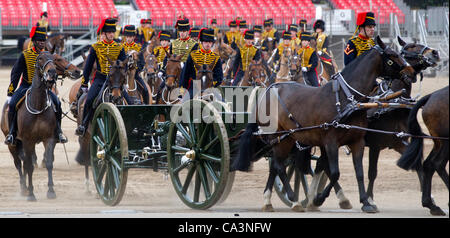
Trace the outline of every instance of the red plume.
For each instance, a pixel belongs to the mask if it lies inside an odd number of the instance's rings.
[[[33,26],[30,32],[30,38],[32,38],[34,36],[37,26]]]
[[[367,12],[361,12],[363,13],[359,13],[357,16],[357,18],[356,25],[358,26],[363,24],[366,18],[366,16]]]

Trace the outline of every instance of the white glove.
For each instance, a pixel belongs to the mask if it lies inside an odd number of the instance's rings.
[[[9,105],[11,98],[11,96],[7,96],[7,102]]]
[[[322,51],[318,51],[318,54],[321,55],[322,55]]]
[[[302,67],[302,71],[305,72],[309,71],[308,70],[308,68],[306,67]]]
[[[179,63],[181,64],[181,68],[184,68],[184,62]]]
[[[269,38],[268,36],[268,40],[271,41],[274,39],[270,37]]]
[[[162,78],[163,74],[163,72],[158,72],[157,76],[160,78]]]

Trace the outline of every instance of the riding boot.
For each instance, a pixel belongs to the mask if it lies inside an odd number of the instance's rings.
[[[57,126],[56,131],[57,139],[58,143],[67,143],[68,141],[67,137],[63,134],[63,132],[61,128],[62,112],[58,110],[57,110],[56,114],[57,120]]]
[[[84,134],[85,134],[89,119],[90,115],[89,116],[90,112],[89,110],[84,116],[82,122],[77,128],[75,132],[76,135],[80,136],[84,136]]]
[[[14,111],[9,111],[8,114],[9,130],[9,132],[5,140],[5,144],[10,145],[15,145],[16,143],[15,136],[16,138],[16,126],[17,128],[16,121],[16,112]]]

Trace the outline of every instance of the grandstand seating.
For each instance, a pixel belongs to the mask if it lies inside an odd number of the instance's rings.
[[[35,25],[39,18],[42,11],[43,2],[47,2],[47,8],[50,26],[56,27],[60,26],[62,18],[62,27],[84,27],[89,26],[90,17],[92,16],[94,26],[100,24],[102,18],[110,16],[117,15],[113,0],[54,0],[50,1],[46,0],[1,0],[0,4],[2,23],[3,26],[10,26],[14,27],[23,26],[29,26],[31,17],[31,25]]]
[[[396,14],[399,22],[402,25],[405,21],[405,15],[393,1],[394,0],[372,0],[372,12],[374,12],[379,24],[388,24],[390,21],[390,13]],[[330,0],[334,7],[338,9],[350,9],[354,10],[356,14],[366,11],[370,10],[370,0]]]
[[[263,24],[264,19],[273,18],[276,25],[292,23],[293,19],[297,19],[297,24],[299,19],[304,18],[311,22],[315,15],[315,8],[311,0],[135,0],[136,3],[140,10],[145,10],[149,11],[154,24],[160,26],[165,22],[168,25],[172,25],[176,22],[176,18],[183,12],[186,17],[195,22],[195,25],[208,24],[211,18],[216,18],[219,25],[227,24],[231,20],[238,16],[240,16],[252,25],[257,24]]]

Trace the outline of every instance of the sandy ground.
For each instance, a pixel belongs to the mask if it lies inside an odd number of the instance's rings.
[[[64,117],[62,125],[69,142],[66,146],[69,164],[66,160],[63,146],[59,144],[55,148],[54,181],[57,198],[53,200],[46,199],[47,185],[47,169],[37,168],[34,173],[34,189],[37,201],[29,202],[19,194],[19,178],[7,146],[3,144],[4,136],[0,136],[0,217],[226,217],[233,217],[238,214],[242,217],[363,217],[431,217],[427,209],[422,208],[418,179],[415,173],[405,171],[399,168],[395,164],[400,155],[391,150],[383,150],[379,161],[378,178],[375,185],[375,201],[381,212],[376,214],[365,214],[361,212],[357,185],[351,157],[346,155],[341,150],[340,163],[341,176],[340,181],[354,208],[350,210],[339,209],[338,200],[332,193],[319,212],[294,213],[274,194],[272,200],[276,213],[265,213],[261,212],[263,201],[263,192],[268,174],[268,163],[263,159],[256,163],[252,172],[248,173],[237,172],[232,190],[227,200],[223,203],[205,211],[191,210],[180,201],[173,188],[170,179],[165,179],[163,172],[156,173],[150,170],[138,169],[130,170],[125,194],[120,204],[115,207],[106,206],[96,196],[94,184],[90,181],[91,194],[85,194],[84,177],[84,168],[78,165],[74,159],[79,146],[74,132],[77,124]],[[448,213],[449,192],[440,178],[435,174],[432,192],[436,202],[440,206]],[[448,85],[450,79],[446,76],[434,78],[425,78],[422,87],[422,96]],[[6,93],[9,82],[10,68],[1,68],[0,73],[0,102],[4,102],[6,98]],[[61,87],[59,81],[60,97],[67,99],[70,87],[74,82],[66,79]],[[43,147],[40,143],[36,149],[40,162],[43,154]],[[368,154],[366,148],[364,159],[364,169],[367,174]],[[431,149],[431,140],[425,140],[426,152]],[[419,84],[415,84],[413,94],[418,94]],[[63,104],[64,111],[68,111],[68,104]],[[368,180],[366,174],[366,187]]]

